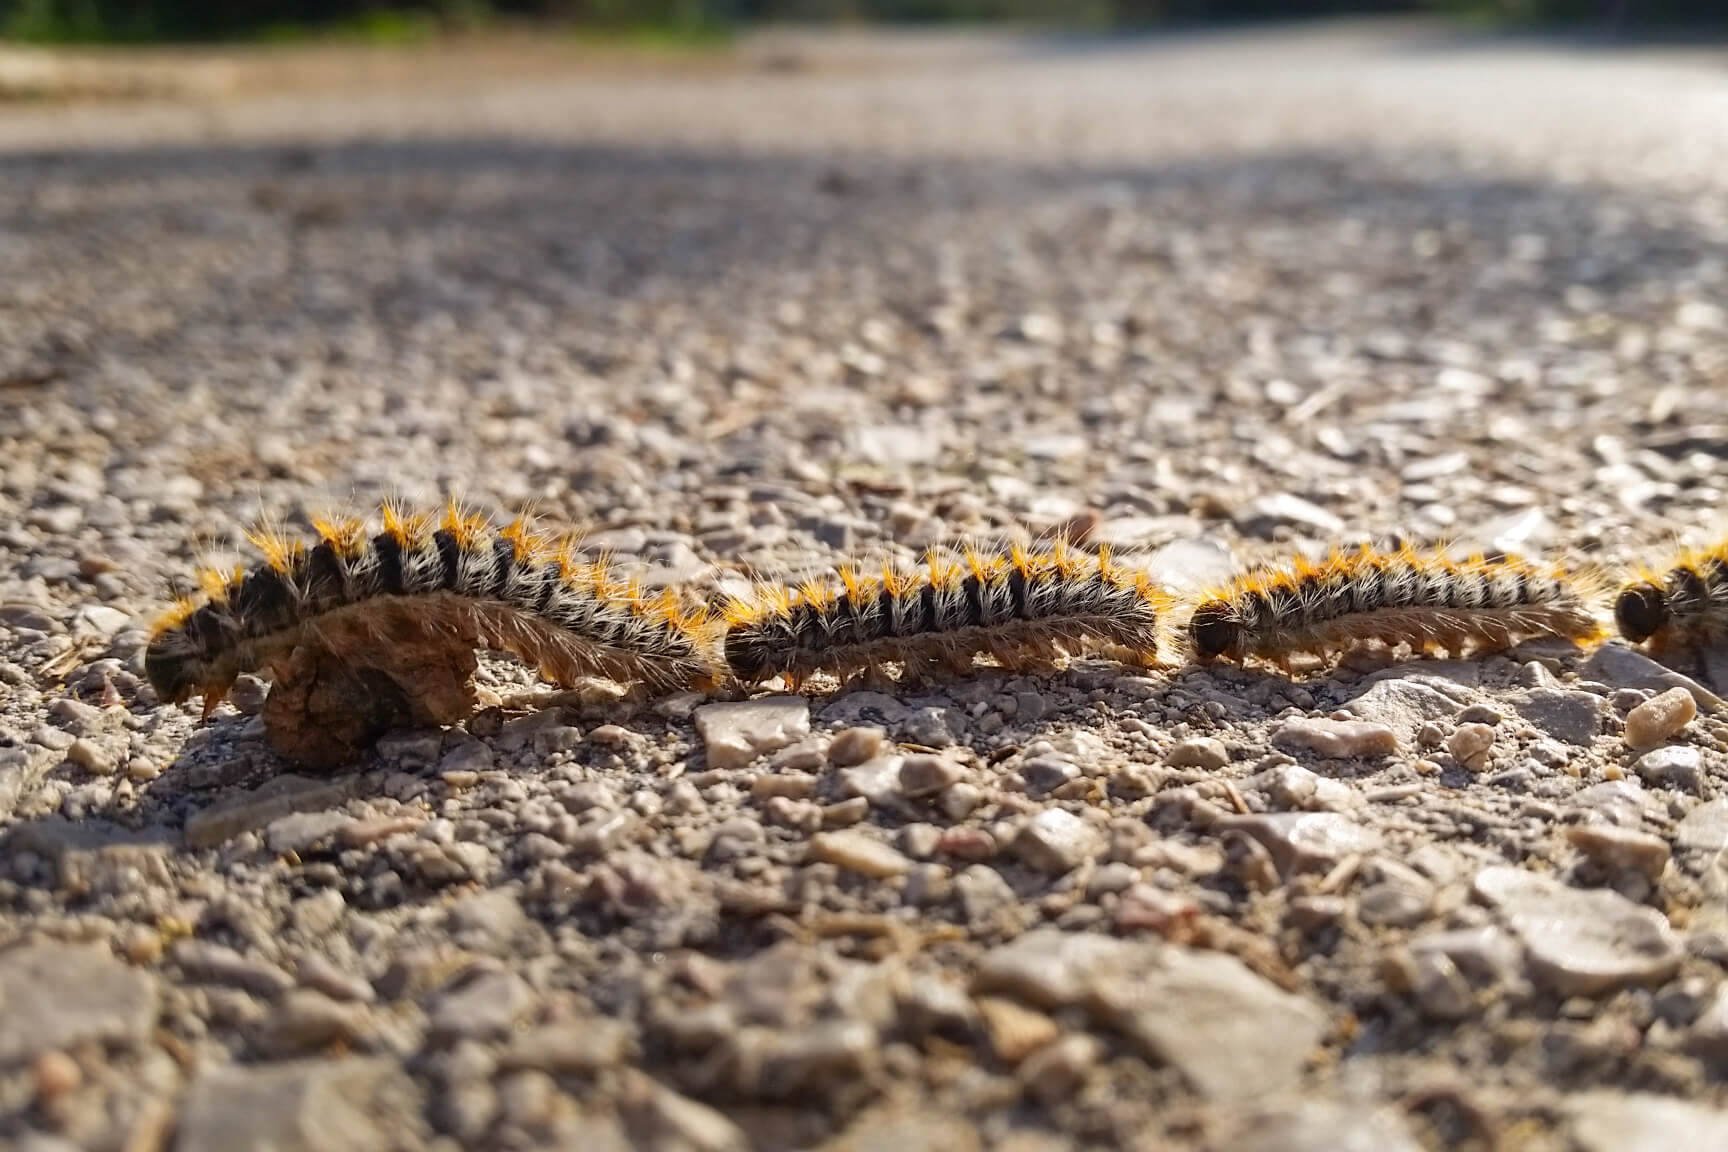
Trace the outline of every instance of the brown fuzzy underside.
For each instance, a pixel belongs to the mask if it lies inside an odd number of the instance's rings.
[[[1148,650],[1143,635],[1112,620],[1071,619],[1046,621],[1014,621],[996,625],[893,638],[819,651],[797,651],[776,669],[795,687],[812,673],[825,672],[844,680],[858,675],[885,679],[889,667],[897,667],[902,681],[936,678],[945,675],[964,675],[973,668],[976,656],[986,656],[1009,671],[1046,667],[1062,657],[1072,655],[1089,645],[1106,645],[1143,662],[1157,659],[1157,651]]]
[[[1378,641],[1389,645],[1408,644],[1413,650],[1455,653],[1505,648],[1522,639],[1551,635],[1581,643],[1601,636],[1601,624],[1582,605],[1559,603],[1503,609],[1450,610],[1429,608],[1389,609],[1357,614],[1301,627],[1260,632],[1245,648],[1248,654],[1265,657],[1303,652],[1325,654],[1363,642]]]
[[[475,600],[444,592],[412,597],[378,597],[338,608],[294,628],[253,641],[255,667],[276,664],[300,645],[314,644],[356,667],[371,667],[380,648],[406,643],[422,637],[445,637],[451,644],[507,652],[535,668],[543,678],[565,687],[588,675],[624,682],[642,682],[655,692],[690,686],[708,674],[707,664],[698,657],[657,658],[595,642],[536,618],[505,602]]]

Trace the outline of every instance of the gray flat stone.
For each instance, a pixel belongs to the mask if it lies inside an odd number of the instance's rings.
[[[1344,811],[1354,806],[1359,798],[1356,791],[1343,782],[1323,776],[1297,764],[1284,764],[1273,769],[1263,777],[1268,796],[1274,806],[1281,810],[1326,811]]]
[[[187,845],[194,848],[211,847],[243,832],[263,828],[293,813],[316,812],[341,805],[353,794],[357,779],[334,782],[323,782],[293,775],[285,775],[274,779],[252,791],[213,805],[186,819],[184,834]]]
[[[248,957],[232,949],[205,940],[183,939],[176,943],[170,953],[171,960],[180,967],[187,981],[222,985],[241,989],[259,997],[274,999],[295,985],[293,978],[282,968],[269,962]]]
[[[1089,994],[1096,982],[1117,972],[1142,970],[1156,960],[1157,946],[1083,933],[1068,933],[1052,928],[1037,928],[991,951],[983,958],[973,978],[973,994],[1001,994],[1047,1008],[1057,1008],[1076,1003]]]
[[[0,952],[0,1066],[23,1060],[38,1052],[92,1042],[108,1044],[134,1043],[146,1039],[155,1027],[158,1011],[158,987],[150,976],[115,959],[106,949],[54,944],[37,944]]]
[[[953,880],[953,887],[967,921],[976,923],[987,919],[1002,909],[1015,904],[1016,894],[999,872],[985,864],[973,864],[960,872]]]
[[[1498,910],[1512,932],[1523,941],[1528,965],[1536,977],[1561,995],[1598,995],[1629,986],[1660,984],[1678,971],[1684,949],[1665,918],[1655,910],[1635,904],[1615,892],[1606,889],[1576,890],[1554,879],[1508,866],[1496,866],[1479,871],[1472,885],[1477,897]]]
[[[534,1003],[533,993],[520,977],[509,971],[485,971],[459,980],[456,985],[440,994],[430,1013],[430,1030],[439,1037],[462,1037],[489,1038],[506,1035]]]
[[[1459,929],[1426,934],[1411,941],[1410,948],[1418,957],[1425,953],[1441,955],[1450,960],[1464,976],[1479,984],[1492,985],[1502,982],[1516,973],[1523,958],[1521,946],[1502,928],[1492,925],[1477,928]]]
[[[339,810],[294,813],[271,822],[265,830],[265,839],[270,851],[277,854],[300,853],[320,843],[333,841],[337,834],[353,821],[347,814]]]
[[[180,1122],[174,1152],[362,1152],[406,1145],[421,1128],[421,1105],[417,1088],[395,1061],[382,1059],[304,1060],[256,1067],[220,1067],[204,1071],[191,1086]]]
[[[1096,1017],[1133,1039],[1150,1057],[1171,1065],[1201,1094],[1216,1100],[1235,1100],[1251,1095],[1280,1093],[1298,1085],[1303,1067],[1325,1030],[1326,1018],[1320,1008],[1259,978],[1236,958],[1218,953],[1168,949],[1154,968],[1130,975],[1105,975],[1095,980],[1091,1006]]]
[[[1602,698],[1584,691],[1538,688],[1519,693],[1511,698],[1511,702],[1521,717],[1538,729],[1560,741],[1577,746],[1588,746],[1599,732],[1607,704]]]
[[[517,896],[511,891],[485,891],[463,898],[450,906],[445,919],[445,928],[457,942],[466,947],[498,953],[507,951],[512,942],[530,928],[530,922]]]
[[[908,798],[920,798],[932,796],[960,781],[964,775],[964,768],[954,760],[939,755],[919,754],[906,757],[900,764],[897,783],[900,794]]]
[[[1409,741],[1424,723],[1453,716],[1479,698],[1475,694],[1446,680],[1411,675],[1398,678],[1385,678],[1369,685],[1367,689],[1344,706],[1346,710],[1365,721],[1375,722],[1391,728],[1402,740]]]
[[[863,797],[874,807],[891,807],[901,794],[901,774],[904,758],[895,754],[877,756],[842,770],[838,773],[841,792],[846,797]]]
[[[1657,748],[1640,756],[1632,766],[1641,780],[1654,787],[1670,788],[1695,795],[1703,794],[1707,788],[1703,754],[1696,748],[1682,745]]]
[[[1165,758],[1165,763],[1172,767],[1193,767],[1208,771],[1215,771],[1224,767],[1229,761],[1229,755],[1222,741],[1211,737],[1198,737],[1182,741],[1173,747]]]
[[[1728,800],[1714,800],[1694,807],[1679,823],[1675,830],[1674,843],[1678,850],[1693,852],[1719,852],[1728,847]]]
[[[1660,692],[1675,687],[1683,687],[1692,695],[1699,710],[1707,712],[1720,712],[1726,706],[1721,698],[1694,680],[1670,669],[1642,653],[1615,643],[1601,645],[1579,669],[1583,677],[1616,687],[1632,687]]]
[[[1706,1001],[1702,1010],[1687,1032],[1684,1046],[1692,1054],[1706,1060],[1719,1062],[1728,1057],[1728,988],[1718,986]]]
[[[1347,855],[1373,851],[1379,848],[1381,839],[1378,833],[1336,813],[1282,813],[1228,817],[1217,822],[1219,828],[1240,830],[1266,846],[1283,876],[1304,872],[1329,870]]]

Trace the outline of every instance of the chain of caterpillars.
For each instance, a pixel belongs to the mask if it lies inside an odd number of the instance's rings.
[[[921,566],[841,567],[834,578],[788,586],[770,583],[705,604],[672,590],[652,594],[616,574],[606,560],[584,560],[573,540],[541,536],[523,518],[500,527],[452,502],[440,517],[386,504],[375,529],[354,518],[319,520],[311,544],[261,529],[248,537],[264,556],[253,568],[201,573],[202,596],[182,598],[157,626],[146,653],[147,676],[163,701],[178,702],[202,694],[207,716],[241,673],[267,669],[332,625],[354,623],[384,605],[433,635],[514,654],[557,684],[594,674],[660,691],[783,681],[795,691],[811,676],[962,674],[981,657],[1010,668],[1037,667],[1082,650],[1147,665],[1256,657],[1283,664],[1296,653],[1326,655],[1362,640],[1405,645],[1421,653],[1493,650],[1539,635],[1592,644],[1607,635],[1596,609],[1606,585],[1601,577],[1510,557],[1452,559],[1441,551],[1355,549],[1255,570],[1184,603],[1108,552],[1063,544],[929,556]],[[1630,641],[1660,644],[1728,632],[1727,542],[1713,550],[1684,553],[1662,571],[1643,571],[1620,592],[1613,615]]]

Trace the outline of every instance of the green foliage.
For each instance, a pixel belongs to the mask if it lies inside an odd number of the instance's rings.
[[[484,24],[495,17],[522,17],[567,23],[590,34],[654,45],[687,46],[721,38],[728,27],[765,19],[916,21],[1009,21],[1078,26],[1151,26],[1179,22],[1273,19],[1347,13],[1437,11],[1497,23],[1607,23],[1624,28],[1725,18],[1723,0],[242,0],[0,0],[0,37],[48,43],[255,38],[292,39],[331,35],[379,43],[405,43]]]
[[[394,9],[375,9],[336,19],[324,24],[277,23],[261,27],[251,34],[265,42],[288,43],[325,38],[355,41],[368,44],[399,45],[429,40],[440,32],[439,21],[430,13]]]
[[[1720,25],[1728,15],[1728,8],[1719,0],[1433,0],[1428,6],[1438,11],[1500,26],[1537,25],[1591,25],[1630,29],[1686,25]]]
[[[446,29],[472,26],[491,18],[489,0],[438,0],[385,4],[360,0],[251,0],[239,4],[221,0],[0,0],[0,38],[46,43],[170,41],[195,41],[246,38],[292,40],[318,36],[335,36],[379,43],[401,43],[424,39]]]

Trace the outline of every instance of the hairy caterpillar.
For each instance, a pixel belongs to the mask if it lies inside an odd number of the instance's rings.
[[[1404,643],[1419,651],[1501,648],[1520,638],[1554,634],[1580,643],[1601,638],[1602,628],[1590,607],[1591,583],[1517,558],[1487,559],[1479,554],[1457,563],[1441,552],[1419,553],[1407,546],[1390,554],[1364,547],[1355,552],[1336,550],[1318,564],[1299,557],[1283,566],[1243,576],[1202,597],[1188,624],[1193,651],[1202,660],[1259,656],[1279,661],[1296,652],[1323,652],[1359,641],[1378,640],[1388,644]]]
[[[1696,643],[1710,642],[1728,636],[1728,540],[1710,549],[1683,551],[1665,572],[1643,571],[1638,579],[1624,585],[1615,602],[1614,617],[1620,634],[1633,643],[1651,642],[1657,648],[1681,639]]]
[[[200,573],[204,601],[184,597],[157,626],[144,656],[147,676],[161,699],[176,703],[202,693],[206,718],[241,672],[264,669],[320,636],[320,628],[370,623],[367,613],[468,645],[489,647],[516,655],[556,683],[594,674],[664,690],[696,684],[712,676],[713,627],[705,613],[685,613],[672,593],[653,598],[610,573],[607,565],[577,560],[570,542],[556,543],[535,535],[522,518],[500,529],[452,502],[441,521],[385,503],[381,531],[370,536],[358,518],[321,519],[314,524],[319,540],[311,547],[264,529],[248,535],[265,559],[251,570]],[[378,641],[387,642],[388,628],[379,626]]]
[[[955,562],[930,553],[923,568],[909,570],[889,564],[879,576],[867,576],[850,566],[840,568],[837,582],[810,582],[796,588],[770,585],[725,604],[724,661],[735,679],[749,685],[782,676],[794,687],[813,672],[825,671],[843,676],[898,665],[904,678],[917,678],[941,667],[961,673],[983,654],[1010,668],[1063,653],[1089,642],[1121,649],[1140,659],[1157,659],[1172,602],[1147,575],[1116,565],[1106,549],[1094,556],[1059,543],[1047,550],[967,551]]]

